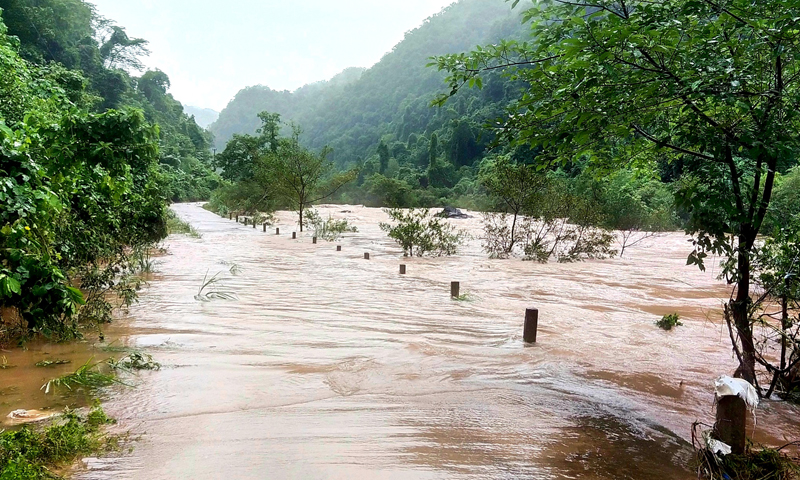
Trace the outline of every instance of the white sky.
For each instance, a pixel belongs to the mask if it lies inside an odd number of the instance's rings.
[[[348,67],[370,67],[402,40],[405,32],[417,27],[428,17],[438,12],[455,0],[104,0],[89,0],[97,6],[98,13],[125,27],[129,36],[148,39],[151,55],[143,60],[149,68],[159,68],[170,76],[172,87],[170,91],[183,104],[222,110],[242,87],[260,84],[281,90],[293,90],[308,83],[328,79]]]

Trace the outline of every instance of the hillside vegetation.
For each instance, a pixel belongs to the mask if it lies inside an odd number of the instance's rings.
[[[93,6],[81,0],[0,0],[0,209],[0,345],[33,332],[60,339],[79,336],[83,325],[97,325],[111,320],[114,305],[134,302],[140,282],[138,275],[147,265],[150,250],[167,234],[167,201],[206,198],[220,183],[219,177],[211,170],[210,135],[183,113],[183,108],[167,91],[170,79],[161,70],[148,71],[137,77],[127,73],[141,67],[140,57],[147,53],[145,40],[127,37],[124,29],[96,15]]]

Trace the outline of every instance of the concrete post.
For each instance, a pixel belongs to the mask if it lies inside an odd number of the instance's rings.
[[[745,453],[746,442],[747,406],[745,400],[738,396],[728,395],[718,399],[717,405],[716,420],[714,431],[717,439],[731,446],[733,454],[741,455]]]
[[[537,338],[538,324],[539,313],[538,309],[528,308],[526,310],[524,328],[523,334],[523,338],[526,343],[535,343]]]
[[[402,264],[400,266],[400,274],[406,274],[406,265]]]
[[[364,259],[369,260],[370,258],[370,254],[368,253],[364,253]]]
[[[457,298],[461,295],[459,295],[460,291],[460,282],[451,282],[451,297],[456,298]]]

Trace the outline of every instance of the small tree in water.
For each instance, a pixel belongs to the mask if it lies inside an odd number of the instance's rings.
[[[356,177],[356,171],[333,174],[334,164],[326,158],[331,150],[325,147],[320,153],[314,153],[299,145],[299,130],[295,129],[294,135],[289,139],[284,139],[275,151],[268,152],[260,159],[257,174],[260,184],[272,187],[279,199],[287,203],[290,208],[298,213],[301,233],[304,227],[304,212],[310,206],[332,196],[342,187]]]
[[[409,210],[395,209],[385,209],[385,211],[396,224],[381,223],[380,228],[388,233],[389,237],[393,239],[402,247],[405,256],[449,256],[455,254],[459,246],[463,244],[467,236],[465,232],[459,231],[445,220],[431,216],[429,209],[413,209]]]
[[[358,231],[357,227],[350,224],[347,219],[343,219],[337,220],[330,216],[324,221],[317,211],[313,209],[309,209],[305,215],[305,222],[307,227],[312,228],[316,237],[329,242],[333,242],[341,238],[342,234],[350,232],[354,233]]]

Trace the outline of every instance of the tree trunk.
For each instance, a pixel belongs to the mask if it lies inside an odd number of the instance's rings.
[[[749,317],[750,293],[750,275],[751,271],[749,246],[751,243],[744,235],[740,235],[738,249],[738,280],[736,297],[730,301],[729,306],[738,335],[741,348],[740,365],[736,374],[756,387],[755,368],[755,347],[753,339],[753,332]]]
[[[506,253],[511,253],[515,244],[515,231],[517,220],[518,213],[516,212],[515,211],[512,223],[511,232],[510,244],[509,245]]]
[[[622,234],[622,239],[623,239],[619,256],[620,256],[621,259],[624,255],[625,250],[629,239],[632,234],[630,231],[624,231],[620,234]]]
[[[787,277],[785,281],[787,290],[782,297],[782,338],[781,361],[780,367],[782,371],[786,369],[787,340],[787,336],[791,333],[787,331],[793,326],[789,320],[788,307],[788,287],[789,281]]]
[[[304,206],[301,202],[299,209],[299,215],[300,231],[302,234],[303,230],[303,216]]]

